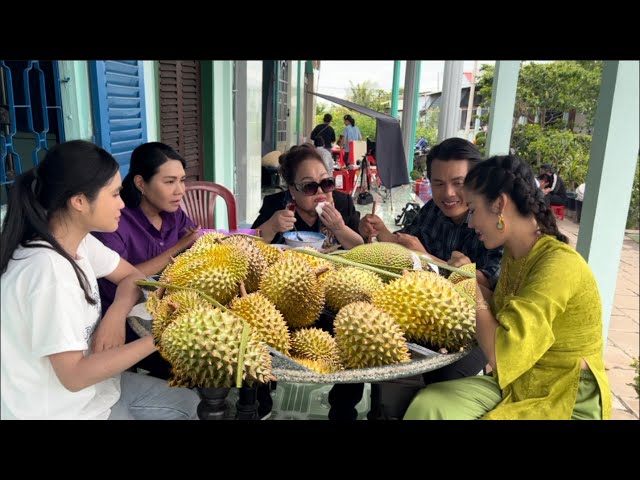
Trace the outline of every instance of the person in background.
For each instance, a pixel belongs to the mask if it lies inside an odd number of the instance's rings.
[[[334,130],[330,124],[333,118],[331,114],[328,113],[324,115],[322,124],[318,124],[310,134],[310,138],[316,148],[325,148],[330,154],[331,152],[332,145],[336,140],[336,135]]]
[[[546,173],[542,173],[544,174],[539,175],[537,179],[536,178],[538,187],[539,188],[544,191],[548,191],[548,190],[551,186],[553,182],[553,178],[552,175]]]
[[[344,160],[347,165],[350,149],[350,141],[358,141],[362,140],[362,136],[360,131],[356,125],[356,120],[350,115],[348,114],[344,116],[344,121],[345,127],[338,141],[338,145],[343,148],[344,154]]]
[[[549,164],[544,164],[540,170],[541,175],[545,173],[551,175],[553,179],[552,183],[546,187],[543,191],[545,195],[545,200],[548,205],[560,205],[564,206],[566,203],[566,188],[562,178],[558,175],[553,167]]]
[[[149,142],[136,147],[131,156],[130,170],[124,180],[121,195],[125,204],[117,230],[110,232],[99,232],[93,233],[104,245],[115,251],[124,259],[131,263],[147,277],[158,274],[170,263],[171,259],[189,247],[197,238],[199,229],[179,206],[185,192],[185,170],[186,164],[183,158],[168,145],[158,142]],[[164,379],[169,379],[171,365],[156,352],[135,366],[148,371],[150,375]],[[106,278],[98,281],[104,312],[109,307],[115,295],[116,286]],[[127,325],[127,343],[139,339],[138,335]]]
[[[152,335],[124,345],[126,315],[142,294],[134,282],[144,277],[143,273],[93,237],[89,232],[114,232],[118,226],[124,205],[120,196],[121,182],[118,164],[111,154],[89,142],[76,140],[53,146],[37,166],[17,178],[10,192],[8,208],[1,235],[0,273],[1,303],[1,361],[0,418],[6,419],[195,419],[199,396],[187,388],[170,388],[163,380],[125,371],[156,350]],[[100,276],[106,278],[117,287],[112,303],[102,317],[97,281]]]
[[[554,216],[544,200],[542,191],[535,187],[533,172],[527,163],[515,156],[494,156],[474,167],[465,178],[465,197],[470,213],[469,226],[476,231],[487,249],[504,247],[501,276],[493,294],[478,284],[476,292],[476,337],[492,368],[492,376],[477,376],[429,385],[414,398],[404,419],[610,419],[612,400],[603,358],[602,304],[594,274],[582,256],[567,244],[568,240],[559,230]]]
[[[423,151],[424,150],[428,147],[429,143],[428,142],[425,138],[424,136],[421,136],[418,142],[416,143],[415,148],[416,149]]]

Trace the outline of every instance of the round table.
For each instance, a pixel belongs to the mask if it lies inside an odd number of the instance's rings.
[[[399,378],[412,376],[432,371],[444,367],[461,359],[469,353],[470,348],[460,352],[443,354],[412,343],[407,343],[412,359],[408,362],[369,368],[350,369],[328,374],[320,374],[308,369],[277,351],[270,348],[272,355],[272,374],[278,381],[298,383],[320,383],[325,384],[382,382]],[[128,322],[132,329],[141,337],[151,334],[151,328],[152,320],[143,303],[134,306],[128,317]]]

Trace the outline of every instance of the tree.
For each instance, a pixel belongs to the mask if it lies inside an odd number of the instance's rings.
[[[346,98],[355,103],[383,113],[390,108],[391,96],[391,92],[376,88],[369,80],[362,83],[354,85],[350,81],[350,91]]]
[[[602,69],[602,61],[558,61],[549,63],[529,63],[522,66],[518,81],[515,113],[516,117],[525,116],[529,119],[529,123],[537,123],[544,127],[550,122],[556,126],[573,128],[573,124],[563,125],[560,121],[564,112],[570,112],[570,118],[575,118],[576,112],[585,114],[587,127],[591,129],[599,92]],[[495,70],[493,65],[482,65],[477,85],[478,94],[483,98],[482,104],[485,108],[490,106],[493,80]]]

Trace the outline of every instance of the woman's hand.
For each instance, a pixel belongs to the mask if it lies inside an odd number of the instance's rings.
[[[114,319],[106,320],[103,318],[99,323],[93,335],[92,344],[93,342],[93,352],[96,353],[123,345],[125,342],[125,324]]]
[[[272,216],[267,222],[274,233],[281,233],[289,231],[293,229],[296,221],[295,214],[293,211],[287,209],[283,209],[275,212]]]
[[[330,230],[335,233],[335,232],[340,231],[346,227],[342,215],[338,211],[333,205],[329,203],[325,203],[320,218],[323,224]]]
[[[186,228],[185,233],[180,239],[178,243],[182,250],[189,248],[195,241],[198,237],[201,228],[199,225],[193,228]]]
[[[114,281],[117,285],[114,301],[104,314],[92,336],[92,340],[93,352],[96,353],[123,345],[125,342],[125,331],[126,317],[132,306],[139,302],[142,297],[142,293],[139,287],[134,283],[138,280],[143,280],[146,275],[121,258],[120,263],[115,271],[107,277],[110,281]]]

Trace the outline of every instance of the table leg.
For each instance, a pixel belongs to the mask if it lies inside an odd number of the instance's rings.
[[[238,400],[236,403],[236,420],[258,420],[257,388],[258,384],[255,382],[253,386],[249,386],[243,385],[238,392]]]
[[[201,400],[197,408],[197,413],[200,420],[223,420],[226,409],[226,398],[231,388],[199,388],[197,389],[200,394]]]

